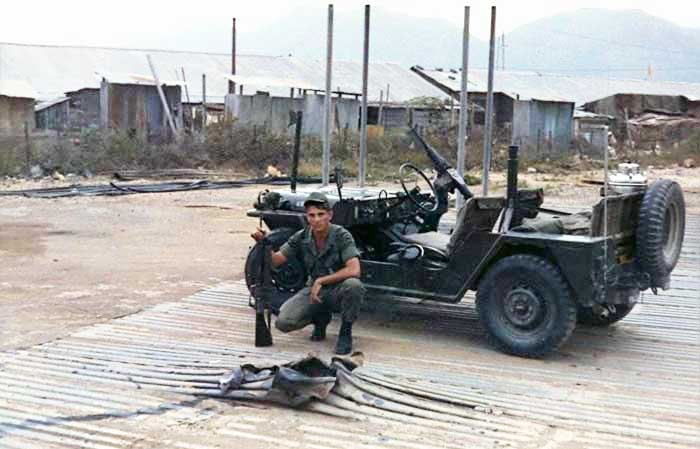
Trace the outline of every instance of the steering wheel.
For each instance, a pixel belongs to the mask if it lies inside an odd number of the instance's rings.
[[[399,172],[400,182],[403,189],[408,198],[419,208],[426,213],[434,213],[438,208],[437,193],[433,184],[421,170],[411,163],[405,163],[400,166]],[[416,191],[414,189],[408,190],[405,183],[404,178],[407,170],[412,170],[422,177],[427,183],[430,188],[434,198],[433,208],[429,208],[423,205],[415,195],[411,193]]]

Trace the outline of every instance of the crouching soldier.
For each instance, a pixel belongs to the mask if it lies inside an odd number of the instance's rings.
[[[311,337],[311,341],[320,341],[325,339],[327,327],[332,317],[332,312],[339,312],[342,320],[335,350],[336,354],[349,354],[352,349],[352,326],[357,317],[364,298],[365,290],[360,280],[361,271],[358,251],[351,233],[342,227],[331,223],[333,213],[327,198],[322,192],[314,192],[309,195],[304,204],[306,217],[308,225],[290,237],[280,250],[272,253],[272,266],[277,267],[296,257],[303,265],[308,276],[306,286],[283,304],[275,324],[276,328],[284,333],[300,329],[313,322],[314,326]],[[258,242],[265,237],[265,231],[259,228],[251,236]]]

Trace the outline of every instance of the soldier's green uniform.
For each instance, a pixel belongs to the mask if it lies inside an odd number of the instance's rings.
[[[283,304],[275,325],[281,332],[288,332],[302,328],[313,322],[314,317],[325,308],[341,313],[342,321],[352,323],[357,319],[365,291],[360,279],[350,278],[333,285],[324,285],[320,291],[321,304],[310,303],[310,287],[316,278],[334,273],[343,268],[348,260],[359,256],[359,252],[349,231],[340,226],[331,224],[324,247],[319,251],[310,228],[306,227],[296,233],[280,248],[280,252],[288,259],[297,258],[304,266],[308,276],[306,286]]]

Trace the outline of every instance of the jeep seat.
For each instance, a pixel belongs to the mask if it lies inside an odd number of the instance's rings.
[[[474,216],[477,212],[478,206],[478,200],[474,198],[470,198],[458,212],[455,227],[450,235],[437,232],[429,232],[401,235],[400,238],[405,243],[421,245],[424,248],[426,256],[437,260],[448,261],[451,255],[459,244],[466,240],[469,235],[477,229],[476,223],[479,220],[474,220]]]

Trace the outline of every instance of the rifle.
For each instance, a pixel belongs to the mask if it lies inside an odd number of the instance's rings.
[[[254,290],[254,294],[256,311],[255,332],[255,347],[264,347],[271,346],[273,343],[271,332],[271,312],[269,296],[274,288],[272,282],[271,271],[272,267],[271,258],[271,245],[268,239],[265,238],[260,241],[261,247],[260,263]]]
[[[456,189],[467,199],[471,198],[473,195],[469,190],[462,176],[433,148],[428,144],[416,130],[414,127],[409,132],[414,139],[419,142],[433,164],[439,176],[447,173],[452,180]]]

